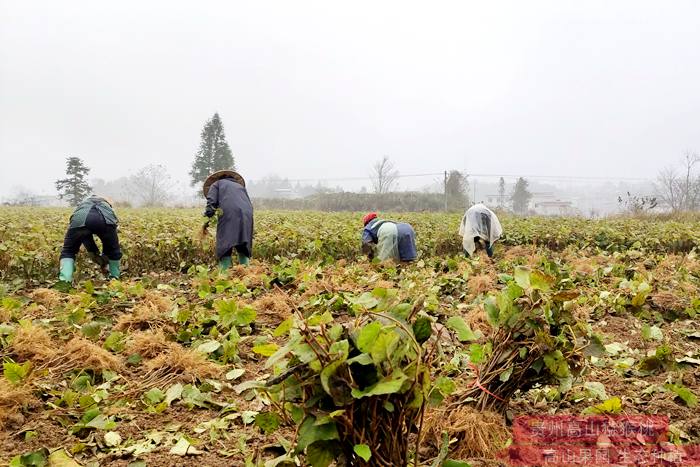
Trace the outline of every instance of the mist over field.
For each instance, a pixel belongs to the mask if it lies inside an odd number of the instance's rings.
[[[44,203],[56,195],[54,182],[63,176],[66,157],[79,157],[90,170],[91,186],[133,205],[143,204],[128,181],[146,167],[161,165],[170,205],[201,203],[188,175],[204,123],[218,111],[238,169],[250,182],[253,197],[303,197],[321,191],[372,191],[372,165],[389,156],[399,174],[393,190],[442,191],[444,171],[456,170],[468,175],[470,201],[485,201],[496,194],[500,176],[510,191],[519,177],[524,176],[543,200],[569,203],[580,213],[617,211],[619,195],[659,196],[661,191],[655,184],[659,172],[698,150],[700,54],[699,3],[692,1],[627,1],[443,2],[430,6],[421,2],[356,2],[346,5],[317,1],[288,3],[126,1],[113,5],[78,2],[1,2],[0,13],[0,198],[6,201],[34,197]]]

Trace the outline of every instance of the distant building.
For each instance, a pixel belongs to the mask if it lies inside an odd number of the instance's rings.
[[[292,188],[278,188],[274,190],[274,198],[291,199],[296,199],[301,197],[297,191]]]
[[[574,215],[576,212],[572,202],[568,201],[555,200],[551,201],[547,200],[537,202],[533,203],[534,210],[537,214],[547,216],[561,216]]]

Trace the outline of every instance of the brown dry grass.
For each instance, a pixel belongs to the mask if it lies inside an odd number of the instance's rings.
[[[333,292],[336,288],[332,281],[326,278],[322,278],[310,283],[306,289],[301,296],[301,299],[304,300],[319,294],[329,292]]]
[[[483,305],[479,305],[469,309],[464,316],[464,320],[470,327],[473,331],[480,330],[485,336],[489,336],[493,331],[493,329],[488,322],[486,318],[486,313]]]
[[[468,278],[467,287],[470,293],[475,297],[488,291],[494,288],[495,282],[494,278],[490,275],[484,274],[476,275]]]
[[[39,402],[26,384],[19,386],[13,386],[4,379],[0,379],[0,430],[4,430],[8,426],[23,423],[24,417],[21,412],[22,407],[33,407]]]
[[[286,294],[279,292],[274,292],[265,295],[252,303],[252,307],[257,311],[257,320],[262,320],[271,325],[278,324],[288,318],[292,313],[292,308],[288,302],[288,297]]]
[[[136,332],[130,335],[130,339],[126,347],[127,353],[132,354],[136,353],[145,358],[153,358],[168,350],[169,343],[167,340],[165,335],[162,330],[154,331]]]
[[[569,264],[570,264],[573,271],[581,275],[590,275],[594,274],[597,270],[597,264],[589,259],[591,258],[581,257],[576,258],[572,258]]]
[[[121,359],[103,348],[84,338],[76,336],[71,339],[68,343],[64,345],[60,352],[56,357],[49,361],[44,362],[40,367],[47,368],[53,372],[62,372],[74,369],[84,369],[96,371],[100,371],[106,369],[118,372],[123,371],[123,365]]]
[[[239,265],[234,265],[227,273],[229,276],[241,279],[244,284],[249,287],[257,287],[263,285],[263,276],[269,272],[266,266],[254,263],[247,266]]]
[[[523,257],[530,257],[536,253],[536,248],[533,246],[517,245],[508,248],[503,255],[506,260],[514,260]]]
[[[121,331],[126,331],[167,328],[172,327],[172,323],[169,319],[166,314],[172,308],[172,302],[166,297],[158,295],[153,292],[149,291],[144,296],[143,300],[134,307],[131,312],[121,315],[115,324],[114,329]]]
[[[145,367],[151,375],[166,377],[170,380],[175,379],[182,379],[192,382],[199,380],[220,376],[221,372],[221,367],[208,360],[204,354],[190,349],[186,349],[177,343],[169,342],[163,352],[159,354],[152,359],[145,363]]]
[[[439,449],[443,432],[447,433],[450,439],[458,439],[451,447],[450,452],[453,457],[460,459],[464,459],[476,457],[493,458],[505,445],[510,435],[502,416],[492,412],[479,412],[468,406],[462,406],[457,409],[448,412],[438,409],[426,414],[424,422],[424,430],[427,442]]]
[[[51,289],[45,288],[38,288],[33,291],[30,296],[33,301],[46,307],[49,309],[52,309],[58,305],[63,301],[63,295],[59,292]]]
[[[19,327],[12,341],[11,348],[12,352],[20,361],[31,360],[35,363],[40,364],[53,359],[58,355],[59,349],[46,330],[37,326],[31,325]]]
[[[690,305],[690,301],[688,298],[669,291],[660,291],[652,295],[651,300],[654,305],[660,309],[666,311],[682,311]]]

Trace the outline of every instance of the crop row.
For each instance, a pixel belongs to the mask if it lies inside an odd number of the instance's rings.
[[[501,243],[508,245],[534,244],[556,250],[571,246],[582,249],[622,251],[632,248],[661,252],[687,252],[700,244],[700,222],[683,222],[630,219],[591,220],[576,218],[509,218],[503,218],[504,236]],[[120,238],[125,256],[124,262],[129,275],[133,275],[156,271],[179,271],[196,264],[213,263],[213,230],[207,238],[200,235],[202,221],[201,212],[193,209],[167,209],[147,210],[123,209],[118,211],[120,219]],[[360,253],[359,246],[361,215],[354,213],[293,212],[262,211],[256,214],[255,223],[254,257],[269,260],[298,257],[311,260],[334,259],[356,259]],[[49,280],[56,274],[58,259],[70,212],[66,209],[50,208],[0,208],[0,280],[22,279]],[[434,213],[402,213],[391,218],[412,223],[416,231],[418,251],[424,256],[459,254],[462,240],[457,233],[461,215]],[[84,255],[80,255],[79,266],[85,261]]]

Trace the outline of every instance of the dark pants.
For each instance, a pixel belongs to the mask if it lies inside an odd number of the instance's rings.
[[[246,245],[238,245],[228,250],[227,251],[224,255],[224,257],[228,256],[232,256],[234,249],[236,253],[244,256],[248,256],[247,254],[248,252],[245,246]]]
[[[73,228],[68,229],[65,236],[60,258],[70,258],[75,259],[81,245],[85,245],[86,251],[100,255],[99,249],[92,235],[96,235],[101,240],[104,254],[109,260],[119,260],[122,256],[117,233],[117,229],[115,225],[108,225],[102,215],[94,206],[90,211],[86,219],[85,227]]]
[[[487,242],[479,237],[474,237],[474,242],[477,247],[477,249],[480,245],[484,245],[487,253],[488,257],[493,257],[493,245]],[[469,257],[469,255],[465,250],[464,252],[465,256]]]

